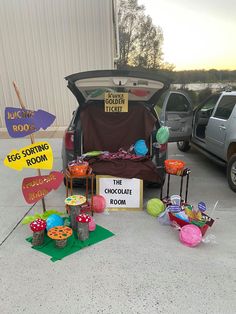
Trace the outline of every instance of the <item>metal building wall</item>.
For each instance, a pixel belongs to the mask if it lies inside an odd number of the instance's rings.
[[[53,126],[62,126],[67,125],[71,118],[71,113],[77,105],[76,100],[67,87],[64,77],[70,74],[82,71],[100,69],[109,69],[114,68],[114,55],[115,51],[113,1],[109,0],[0,0],[0,127],[4,127],[4,107],[9,106],[19,106],[11,81],[15,80],[29,109],[43,109],[56,115],[56,120]]]

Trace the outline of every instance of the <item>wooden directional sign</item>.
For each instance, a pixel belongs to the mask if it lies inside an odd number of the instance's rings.
[[[25,178],[22,182],[22,191],[25,199],[27,203],[31,204],[36,202],[43,198],[46,195],[53,189],[56,190],[61,184],[64,178],[64,177],[63,173],[57,171],[53,171],[48,175],[42,176],[38,176]]]
[[[37,131],[41,128],[45,130],[54,122],[55,116],[43,110],[34,111],[32,110],[22,109],[10,107],[5,107],[5,121],[8,132],[11,137],[17,138],[26,136],[31,134]]]
[[[18,151],[17,150],[13,150],[8,154],[4,160],[4,165],[10,168],[20,171],[24,168],[47,169],[52,169],[53,163],[53,154],[51,146],[46,142],[37,142],[33,144],[23,148]]]

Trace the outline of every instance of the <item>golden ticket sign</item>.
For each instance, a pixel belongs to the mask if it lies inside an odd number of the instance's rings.
[[[128,93],[114,93],[109,92],[105,93],[104,106],[105,104],[105,112],[128,112]]]

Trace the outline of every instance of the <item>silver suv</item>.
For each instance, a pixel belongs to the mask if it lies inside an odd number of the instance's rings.
[[[189,150],[191,145],[192,145],[213,160],[219,164],[227,167],[227,177],[228,183],[231,189],[236,193],[236,105],[236,91],[228,91],[220,93],[211,96],[195,109],[193,113],[192,133],[191,137],[187,140],[183,138],[183,140],[177,142],[178,149],[185,152]],[[181,115],[179,112],[179,120],[176,116],[176,123],[180,123],[181,119]]]

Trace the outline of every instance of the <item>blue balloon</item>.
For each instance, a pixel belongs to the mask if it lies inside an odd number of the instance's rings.
[[[49,216],[46,221],[47,225],[46,227],[47,231],[52,228],[58,226],[63,226],[64,224],[63,220],[60,216],[56,214],[53,214]]]
[[[145,156],[147,154],[148,150],[148,149],[144,140],[142,139],[138,140],[137,140],[134,146],[134,150],[136,155],[139,156]]]

